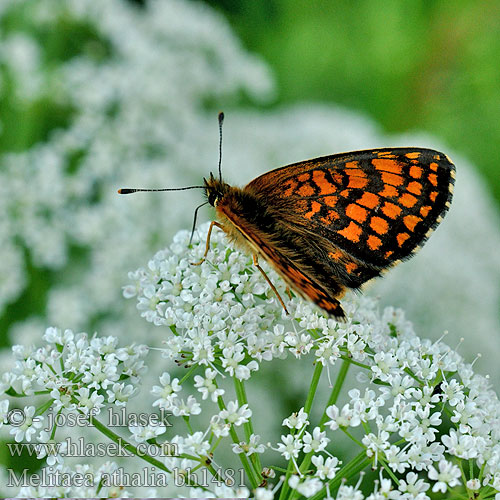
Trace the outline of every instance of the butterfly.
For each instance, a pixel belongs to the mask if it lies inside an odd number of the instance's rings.
[[[299,296],[311,300],[333,317],[343,318],[345,314],[339,301],[347,289],[359,290],[362,285],[401,261],[409,258],[421,247],[442,219],[451,204],[456,169],[448,156],[435,150],[409,147],[371,149],[330,155],[296,163],[272,170],[256,178],[242,188],[232,186],[224,181],[221,174],[221,134],[218,178],[211,173],[202,186],[193,186],[188,188],[204,188],[209,204],[213,206],[218,220],[211,223],[208,233],[205,258],[208,253],[211,233],[214,225],[223,230],[231,242],[254,257],[254,263],[263,274],[286,311],[286,307],[275,287],[257,261],[262,257]],[[219,128],[221,132],[223,117],[222,112],[219,116]],[[121,194],[138,191],[123,188]],[[172,188],[164,190],[178,190],[187,188]]]

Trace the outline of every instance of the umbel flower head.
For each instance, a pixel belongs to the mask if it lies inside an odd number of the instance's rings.
[[[188,368],[179,379],[176,366],[160,375],[156,385],[148,386],[142,377],[146,366],[153,365],[158,345],[119,347],[117,338],[92,336],[49,328],[44,335],[45,347],[14,346],[15,368],[2,376],[0,390],[16,402],[25,398],[22,425],[9,417],[9,399],[0,400],[2,422],[15,441],[38,444],[37,458],[46,462],[45,476],[55,479],[56,473],[70,478],[85,471],[89,479],[84,488],[72,484],[22,487],[18,495],[36,497],[158,496],[282,498],[389,499],[428,499],[434,494],[465,498],[493,498],[500,490],[500,404],[486,377],[474,374],[472,366],[443,342],[418,338],[402,311],[387,308],[380,312],[374,299],[352,295],[342,300],[347,319],[339,323],[311,304],[296,298],[287,298],[288,316],[249,257],[226,245],[223,233],[215,231],[206,261],[194,266],[203,254],[208,225],[203,225],[190,246],[188,231],[179,231],[170,247],[156,254],[146,267],[130,274],[133,283],[124,288],[126,297],[136,296],[141,315],[166,333],[161,348],[167,370],[175,362]],[[255,375],[264,362],[275,363],[289,356],[290,378],[309,369],[310,384],[305,400],[290,412],[272,415],[282,432],[260,419],[263,401],[245,388],[257,382]],[[93,424],[93,430],[114,443],[124,443],[132,457],[119,463],[96,454],[82,464],[68,458],[71,442],[62,442],[64,423],[52,428],[51,434],[43,429],[50,406],[64,417],[75,412]],[[149,411],[171,414],[170,425],[132,423],[118,434],[103,421],[106,405],[130,411],[131,395],[144,402],[150,393]],[[129,482],[132,474],[139,474],[138,484],[147,479],[149,489],[134,488]],[[279,277],[269,269],[269,276],[286,298]],[[319,397],[322,384],[331,390],[328,400]],[[350,368],[358,371],[356,380],[346,376]],[[61,443],[60,448],[43,448],[45,443]],[[137,467],[136,457],[148,466]],[[176,453],[160,454],[171,447]],[[338,444],[347,439],[349,448]],[[73,438],[79,429],[71,427]]]
[[[301,363],[315,364],[311,387],[305,405],[283,421],[285,431],[275,443],[267,443],[266,466],[283,473],[275,484],[256,490],[256,498],[271,498],[281,487],[308,497],[359,498],[429,498],[428,492],[471,491],[475,488],[493,495],[500,486],[500,404],[487,379],[474,373],[470,364],[442,341],[433,342],[418,337],[402,312],[389,307],[379,313],[376,301],[367,296],[349,295],[342,301],[347,320],[340,322],[328,317],[315,306],[297,298],[286,298],[287,315],[249,257],[226,245],[223,232],[213,231],[209,253],[202,265],[192,265],[203,256],[208,225],[203,225],[189,246],[189,232],[180,231],[169,248],[157,253],[147,266],[129,274],[132,284],[124,288],[125,297],[137,297],[137,306],[145,320],[170,330],[162,347],[165,357],[190,367],[196,375],[196,386],[205,400],[213,402],[228,395],[215,392],[222,377],[232,377],[240,383],[249,379],[263,362],[292,355]],[[225,413],[212,416],[212,432],[219,437],[228,435],[228,430],[213,423],[222,420],[231,425],[248,425],[252,418],[252,402],[239,400],[228,404]],[[176,382],[162,381],[169,389],[154,403],[175,414],[186,406]],[[317,422],[310,417],[316,389],[323,370],[333,392],[327,404],[314,409],[323,416]],[[335,455],[336,433],[345,433],[359,451],[355,459]],[[264,452],[264,446],[255,446],[261,437],[254,427],[251,440],[232,447],[236,454],[247,449],[250,456]],[[353,388],[342,387],[349,365],[358,369],[358,385]],[[379,470],[380,482],[364,486],[360,472],[364,469]],[[283,282],[272,270],[265,270],[285,299]],[[288,468],[278,467],[272,450],[288,462]],[[336,381],[332,380],[330,371],[337,364],[342,365]],[[262,469],[252,471],[261,478]]]

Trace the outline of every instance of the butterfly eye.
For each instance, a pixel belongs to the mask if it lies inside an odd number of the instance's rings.
[[[213,191],[212,191],[208,193],[208,201],[210,205],[215,206],[219,199],[219,198],[215,192]]]

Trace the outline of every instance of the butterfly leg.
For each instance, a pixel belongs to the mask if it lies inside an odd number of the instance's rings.
[[[256,267],[261,273],[266,280],[277,297],[280,303],[287,314],[289,314],[289,313],[278,291],[265,272],[261,267],[258,262],[258,256],[255,254],[253,254],[253,262]]]
[[[289,298],[290,299],[294,298],[293,297],[293,295],[289,286],[286,286],[285,292]]]
[[[205,260],[207,255],[210,248],[210,240],[213,227],[215,226],[223,230],[223,226],[219,223],[216,221],[212,221],[209,227],[209,229],[207,235],[206,246],[204,254],[201,260],[195,263],[191,263],[191,265],[198,266],[202,264]]]

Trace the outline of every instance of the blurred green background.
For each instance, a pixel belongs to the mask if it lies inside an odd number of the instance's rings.
[[[395,0],[350,2],[346,0],[297,2],[289,0],[206,0],[227,19],[245,47],[264,58],[273,70],[278,83],[276,98],[264,106],[278,106],[303,101],[334,102],[369,115],[389,133],[416,130],[426,131],[442,139],[450,148],[467,156],[480,170],[496,199],[500,203],[500,56],[500,1],[490,0],[479,2],[414,0],[410,2]],[[3,32],[26,32],[42,46],[41,61],[50,86],[54,68],[82,52],[98,61],[107,57],[110,49],[92,26],[77,22],[62,10],[55,25],[37,25],[21,3],[2,19]],[[6,73],[0,85],[0,114],[4,127],[0,136],[0,152],[21,151],[48,138],[51,131],[71,122],[72,110],[49,95],[35,100],[17,99],[15,87]],[[45,305],[46,282],[59,280],[52,271],[29,267],[30,284],[22,295],[0,317],[0,332],[6,332],[13,319],[22,319],[33,313],[42,313]],[[135,4],[139,10],[148,0],[122,0]]]
[[[278,83],[278,94],[272,106],[304,100],[330,101],[368,113],[390,133],[416,129],[430,132],[447,141],[451,147],[465,154],[478,166],[490,185],[496,199],[500,204],[500,179],[498,163],[500,159],[500,3],[496,0],[471,1],[391,0],[380,1],[316,0],[305,2],[289,0],[207,0],[226,17],[246,48],[261,55],[274,70]],[[0,151],[21,150],[46,137],[49,131],[67,122],[70,110],[60,108],[49,100],[27,105],[13,98],[7,81],[0,95],[0,113],[4,122],[12,125],[0,135]],[[90,27],[61,22],[57,30],[46,33],[29,23],[18,13],[17,17],[8,19],[6,29],[25,29],[42,40],[45,48],[44,63],[49,67],[69,58],[95,36]],[[134,0],[139,6],[148,0]]]
[[[274,71],[278,91],[275,100],[265,106],[278,106],[303,101],[318,101],[336,103],[369,115],[389,133],[416,130],[426,131],[442,139],[453,149],[469,157],[480,170],[500,205],[500,190],[500,2],[495,0],[472,1],[416,0],[372,0],[346,1],[311,0],[304,3],[290,0],[206,0],[227,19],[245,47],[263,57]],[[0,152],[21,151],[48,138],[51,131],[71,122],[72,110],[49,95],[34,101],[17,99],[13,84],[6,73],[0,85],[0,118],[5,125],[0,136]],[[89,57],[106,59],[110,49],[90,26],[61,15],[49,30],[34,23],[21,6],[5,17],[2,26],[5,33],[23,31],[34,37],[42,48],[41,58],[50,84],[52,69],[83,51]],[[26,257],[29,285],[0,317],[0,332],[4,335],[13,321],[44,312],[48,283],[60,282],[67,270],[56,271],[33,266]],[[80,248],[70,248],[72,258],[82,252]],[[138,8],[148,0],[134,0]]]
[[[361,0],[354,2],[347,0],[315,0],[304,2],[288,0],[208,0],[210,4],[225,14],[247,48],[262,55],[275,71],[279,92],[277,103],[310,100],[332,101],[368,113],[390,133],[416,129],[430,132],[443,139],[454,149],[468,156],[480,169],[500,204],[500,2],[495,0],[474,1],[398,0]]]
[[[496,199],[500,203],[500,57],[500,2],[489,0],[479,2],[414,0],[410,2],[395,0],[350,2],[346,0],[297,2],[289,0],[206,0],[227,19],[245,47],[263,57],[274,71],[278,84],[277,97],[265,106],[278,106],[303,101],[334,102],[369,115],[388,132],[426,131],[442,139],[454,150],[466,155],[480,170]],[[70,122],[72,110],[49,96],[34,101],[18,99],[7,74],[0,85],[0,115],[5,126],[0,135],[0,152],[21,151],[48,137],[51,131]],[[2,27],[5,33],[23,31],[34,37],[43,49],[41,56],[50,83],[53,68],[83,51],[89,57],[99,60],[107,57],[109,48],[91,26],[75,22],[73,18],[60,15],[50,29],[35,24],[21,5],[4,18]],[[42,312],[45,306],[44,295],[49,271],[34,268],[29,270],[31,282],[24,293],[0,318],[0,331],[5,332],[14,318],[24,318],[30,313]],[[132,2],[139,9],[149,0],[122,0]]]

